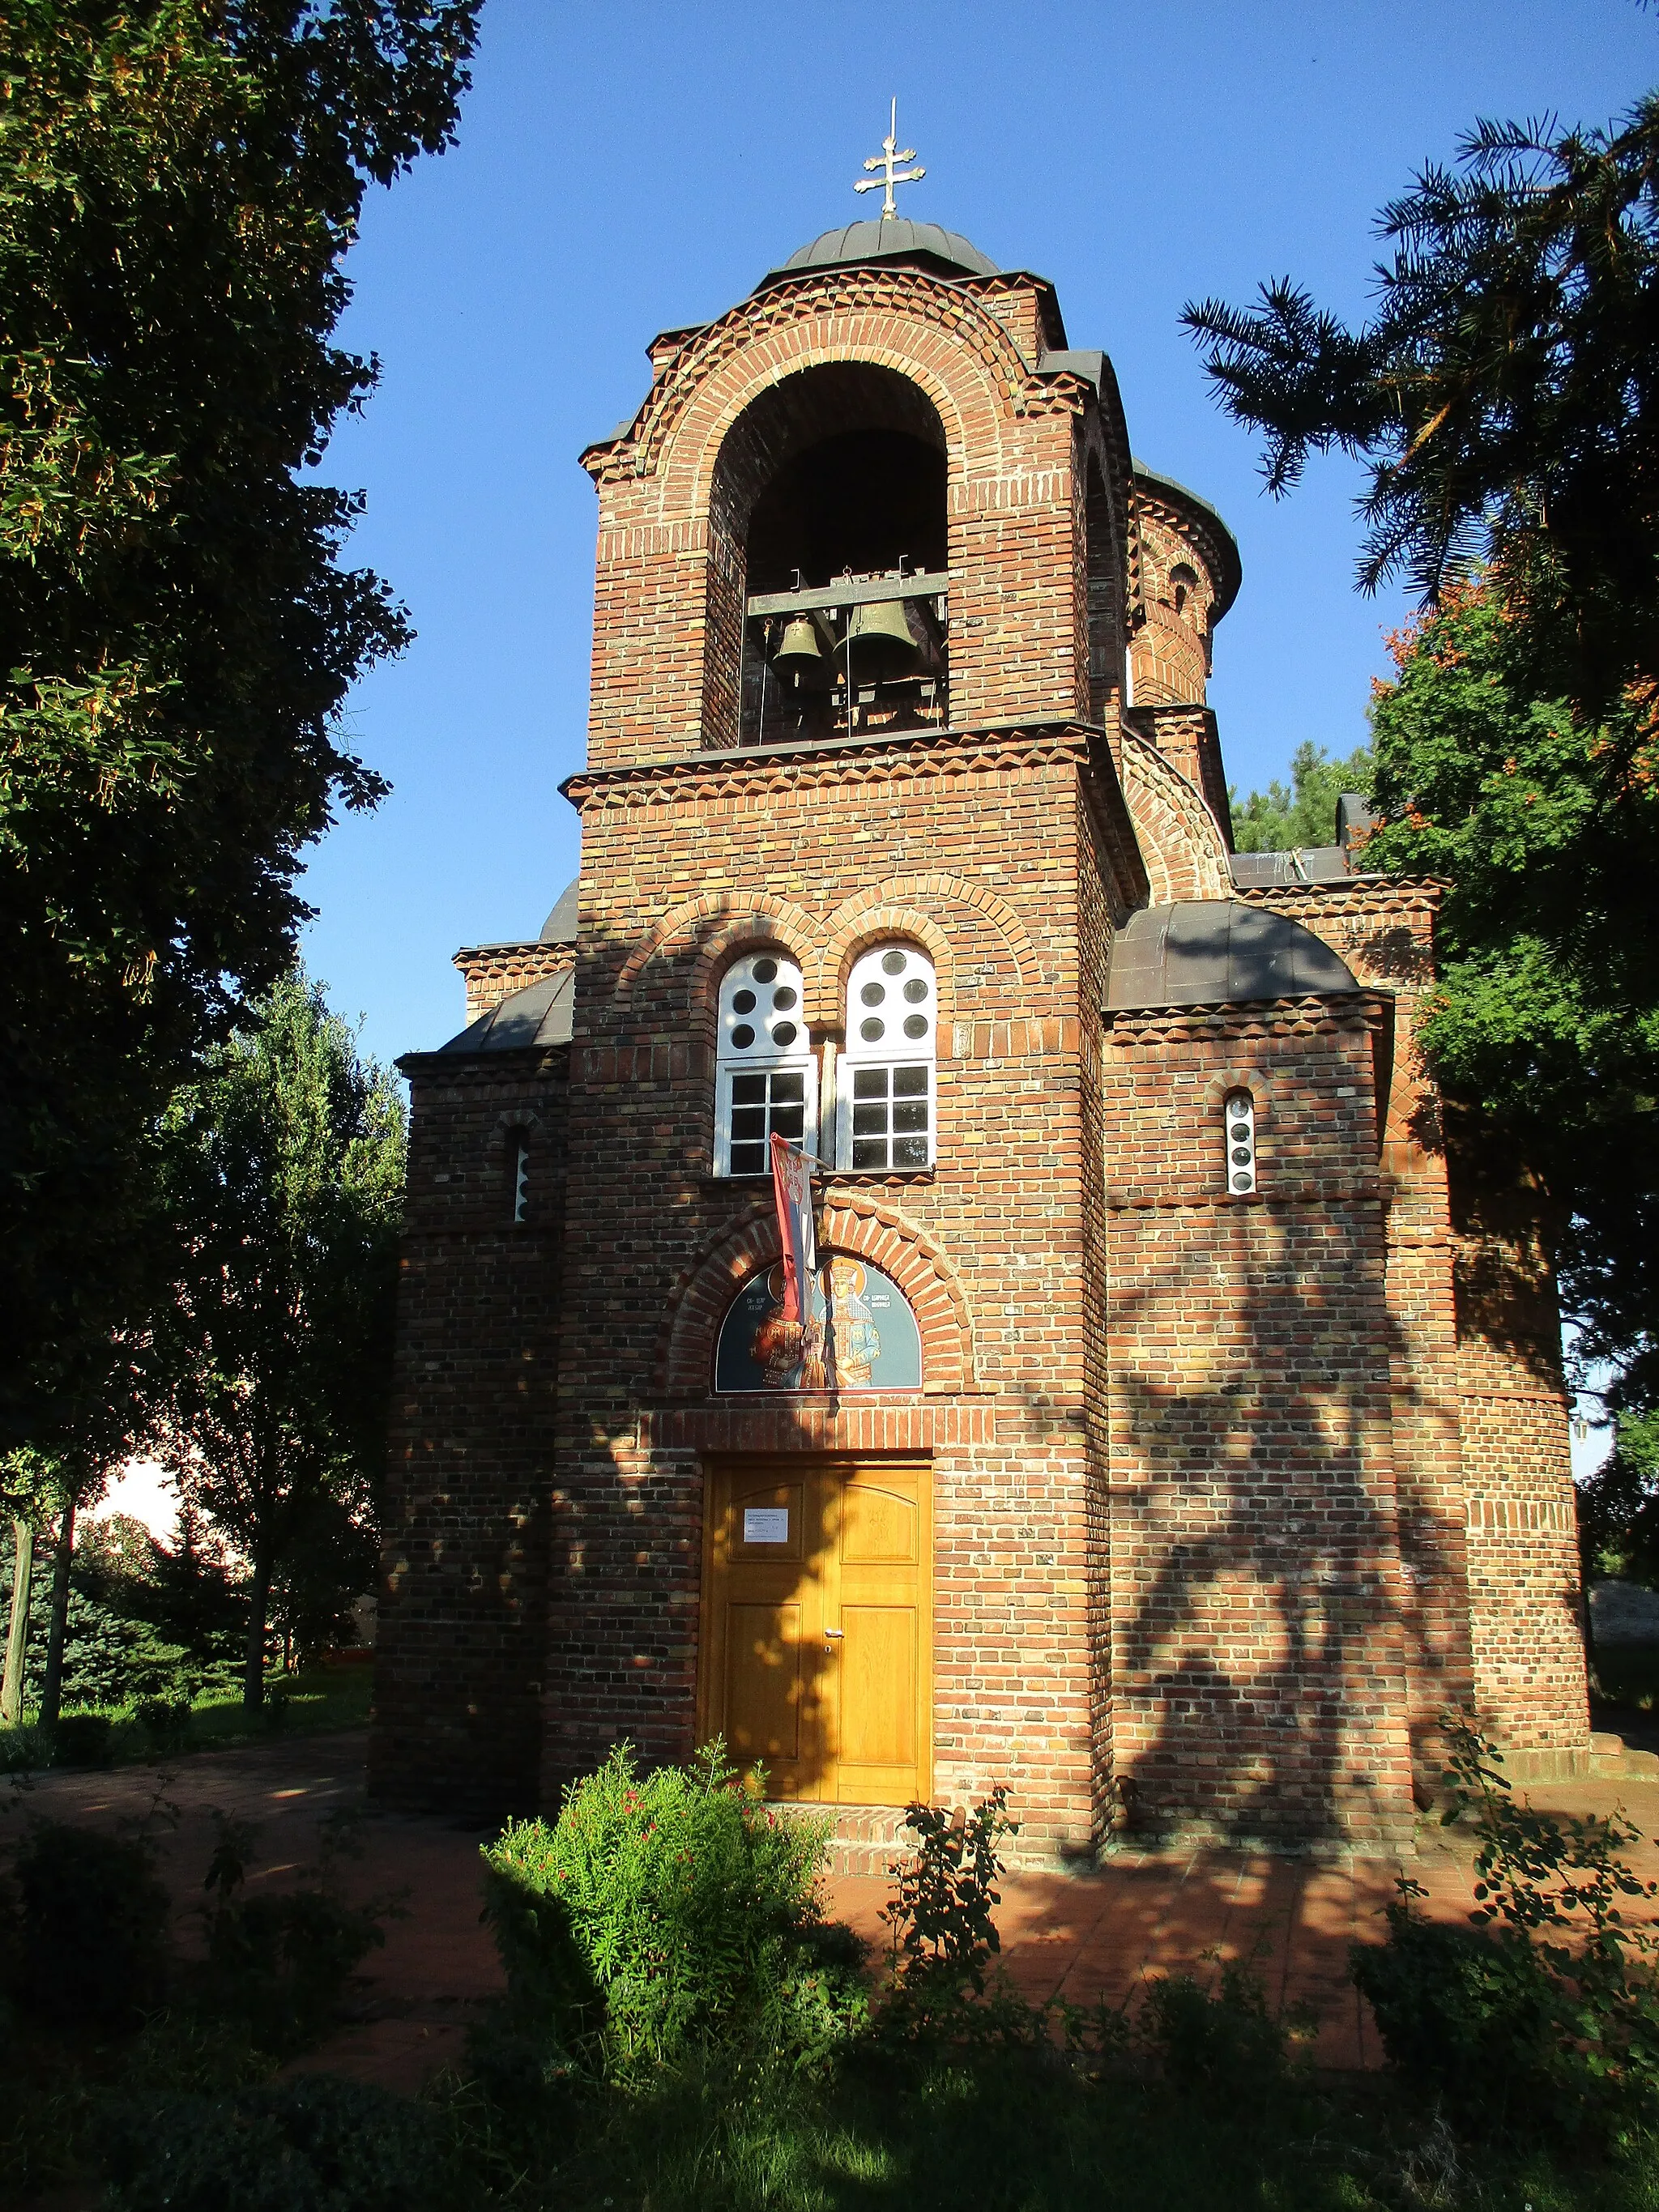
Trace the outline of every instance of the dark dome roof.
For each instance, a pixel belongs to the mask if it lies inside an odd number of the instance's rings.
[[[1356,993],[1361,988],[1341,957],[1310,931],[1289,917],[1234,901],[1186,901],[1133,912],[1114,941],[1109,971],[1106,1011],[1198,1004],[1225,1004]]]
[[[783,276],[801,270],[878,260],[902,259],[924,262],[957,273],[983,276],[999,274],[999,267],[963,236],[934,224],[916,222],[900,217],[863,221],[828,231],[793,253],[786,263],[769,271],[757,289],[760,291]]]
[[[568,967],[512,993],[439,1049],[447,1054],[468,1054],[549,1046],[568,1042],[572,1036],[574,970]]]
[[[575,943],[577,939],[579,878],[573,878],[559,896],[541,929],[539,941],[543,943]]]

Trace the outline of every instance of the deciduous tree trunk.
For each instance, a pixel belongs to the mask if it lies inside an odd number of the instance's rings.
[[[49,1728],[56,1724],[60,1708],[76,1506],[72,1498],[63,1505],[56,1541],[48,1641],[40,1711],[40,1723]]]
[[[14,1521],[15,1565],[3,1686],[0,1686],[0,1723],[15,1727],[21,1721],[27,1661],[33,1560],[33,1532],[29,1523],[20,1518]]]
[[[267,1547],[263,1543],[256,1549],[250,1589],[250,1605],[245,1663],[244,1709],[253,1711],[262,1706],[264,1693],[264,1658],[271,1578],[271,1562]]]

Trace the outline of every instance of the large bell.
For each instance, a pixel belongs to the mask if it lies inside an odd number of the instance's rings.
[[[788,621],[777,649],[772,656],[772,666],[781,678],[793,678],[798,685],[827,684],[831,677],[830,660],[817,625],[809,614],[797,614]]]
[[[854,681],[890,682],[915,673],[923,655],[911,632],[904,600],[896,599],[858,605],[852,609],[842,650],[848,659]]]

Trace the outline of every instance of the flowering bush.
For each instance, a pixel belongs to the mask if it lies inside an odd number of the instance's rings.
[[[625,2080],[714,2045],[741,2044],[799,2059],[817,2055],[846,2035],[863,2010],[856,1940],[823,1923],[816,1887],[828,1844],[828,1821],[778,1814],[749,1796],[716,1742],[684,1765],[639,1775],[630,1746],[616,1747],[601,1769],[570,1787],[556,1822],[514,1821],[485,1850],[486,1906],[507,1974],[510,2028],[535,2044],[540,2063]]]

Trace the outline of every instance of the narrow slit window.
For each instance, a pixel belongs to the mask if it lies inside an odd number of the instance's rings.
[[[1257,1188],[1257,1170],[1255,1117],[1253,1097],[1248,1090],[1238,1090],[1229,1094],[1224,1103],[1224,1127],[1227,1182],[1229,1191],[1240,1195],[1254,1193]]]
[[[934,1164],[937,1009],[934,970],[927,955],[911,944],[881,945],[860,957],[848,980],[845,1044],[841,1059],[837,1105],[837,1158],[839,1167],[855,1172],[899,1172],[927,1170]]]
[[[802,978],[799,968],[783,956],[768,952],[746,956],[726,972],[720,994],[720,1031],[717,1049],[714,1173],[720,1176],[760,1176],[769,1172],[769,1138],[774,1134],[816,1150],[817,1067],[802,1011]]]

